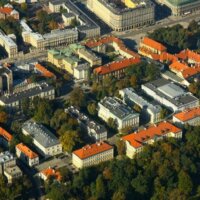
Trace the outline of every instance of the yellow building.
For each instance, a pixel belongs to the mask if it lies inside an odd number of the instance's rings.
[[[125,0],[124,2],[127,7],[130,8],[135,8],[137,6],[137,2],[136,4],[133,0]]]

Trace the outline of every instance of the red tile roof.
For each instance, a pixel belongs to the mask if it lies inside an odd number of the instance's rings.
[[[31,150],[28,148],[30,147],[28,147],[22,143],[18,143],[20,144],[16,145],[16,149],[17,148],[28,157],[31,159],[33,159],[39,156],[37,155],[39,154],[37,154]]]
[[[140,58],[130,58],[128,59],[129,58],[125,59],[119,61],[113,62],[103,66],[98,67],[94,69],[94,73],[101,75],[103,75],[116,71],[121,70],[130,66],[131,65],[140,63]]]
[[[197,108],[192,108],[178,113],[173,116],[181,121],[185,122],[194,118],[199,117],[200,117],[200,107],[195,107]]]
[[[3,137],[9,142],[12,140],[13,136],[4,129],[1,127],[0,128],[0,135]]]
[[[60,172],[55,170],[51,168],[47,168],[49,169],[45,169],[41,171],[42,174],[47,177],[47,180],[50,176],[54,176],[56,180],[61,181],[62,178]]]
[[[184,63],[182,63],[178,61],[174,62],[168,67],[171,69],[177,71],[177,72],[182,71],[188,68],[188,65]]]
[[[140,57],[136,52],[132,51],[125,46],[123,42],[123,41],[116,37],[112,36],[105,36],[107,37],[103,37],[98,39],[93,39],[86,42],[85,44],[87,47],[92,48],[103,45],[104,44],[114,43],[117,44],[120,49],[125,52],[133,56],[134,57]]]
[[[0,9],[0,13],[6,14],[10,14],[13,10],[12,8],[6,7],[1,7]]]
[[[145,45],[155,49],[159,51],[164,51],[168,49],[165,47],[165,46],[158,42],[147,37],[144,37],[142,41],[143,45],[144,43]]]
[[[55,78],[56,77],[53,73],[48,70],[43,66],[40,64],[36,64],[35,66],[37,70],[41,72],[43,75],[44,76],[50,78]]]
[[[200,63],[200,54],[197,53],[188,49],[181,51],[180,53],[176,54],[177,57],[183,60],[189,59],[195,62],[196,63]]]
[[[138,132],[132,133],[128,135],[122,137],[122,139],[129,142],[134,148],[138,148],[144,145],[143,144],[143,143],[151,139],[153,139],[157,136],[161,136],[166,134],[172,132],[175,134],[180,132],[181,130],[170,123],[168,122],[162,122],[158,124],[149,127],[145,130],[142,130]]]
[[[91,145],[87,145],[80,149],[73,151],[73,155],[74,154],[80,158],[81,159],[85,159],[92,156],[102,152],[107,151],[114,148],[112,147],[114,146],[112,146],[108,144],[103,142],[98,142],[100,143],[96,143]]]

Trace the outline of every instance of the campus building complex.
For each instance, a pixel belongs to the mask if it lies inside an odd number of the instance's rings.
[[[168,122],[160,122],[160,123],[156,125],[156,124],[144,129],[130,134],[122,137],[122,140],[125,141],[126,147],[126,154],[129,158],[133,158],[134,156],[142,151],[145,146],[146,145],[150,145],[157,141],[162,140],[165,138],[170,137],[178,138],[182,138],[182,130],[176,127]]]

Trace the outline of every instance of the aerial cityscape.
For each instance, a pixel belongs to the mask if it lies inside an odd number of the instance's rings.
[[[200,0],[0,0],[0,200],[188,200],[200,200]]]

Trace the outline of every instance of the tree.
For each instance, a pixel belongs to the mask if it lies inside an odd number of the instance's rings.
[[[142,109],[141,108],[139,105],[135,104],[134,104],[133,108],[136,112],[140,113]]]
[[[94,115],[93,116],[97,114],[97,108],[96,104],[92,102],[93,103],[89,103],[87,107],[87,109],[90,115]]]
[[[116,143],[117,149],[119,155],[124,155],[125,153],[125,142],[120,139],[118,139]]]
[[[48,27],[52,30],[59,28],[58,27],[58,25],[56,21],[52,20],[49,22],[49,23]]]
[[[178,187],[180,190],[181,191],[185,194],[189,196],[191,194],[193,187],[192,181],[190,177],[185,171],[181,170],[179,174],[178,175]]]
[[[160,112],[160,117],[161,119],[165,119],[165,118],[169,113],[167,109],[166,108],[162,108],[162,110]]]
[[[63,150],[68,152],[72,152],[72,151],[77,145],[81,143],[81,140],[79,135],[77,131],[66,131],[62,136],[61,134],[60,140],[63,147]]]
[[[120,189],[116,191],[115,192],[112,197],[112,200],[126,200],[126,198],[125,194],[123,190]]]
[[[130,78],[130,85],[134,88],[136,88],[138,86],[137,83],[137,79],[136,75],[132,75]]]
[[[29,98],[24,98],[23,100],[22,98],[21,107],[22,111],[26,116],[29,112],[30,106],[30,102]]]
[[[107,122],[108,127],[115,130],[117,129],[117,125],[115,120],[113,118],[109,118]]]
[[[23,11],[27,11],[28,8],[27,3],[21,3],[21,8]]]
[[[8,118],[8,114],[4,111],[0,111],[0,123],[4,123],[3,124],[7,123]]]
[[[70,95],[70,99],[69,100],[70,104],[74,106],[81,107],[85,105],[86,101],[86,97],[82,90],[81,89],[77,87],[78,88],[74,88]]]
[[[103,179],[102,175],[99,175],[96,180],[96,197],[99,199],[105,199],[106,193],[105,185]]]

